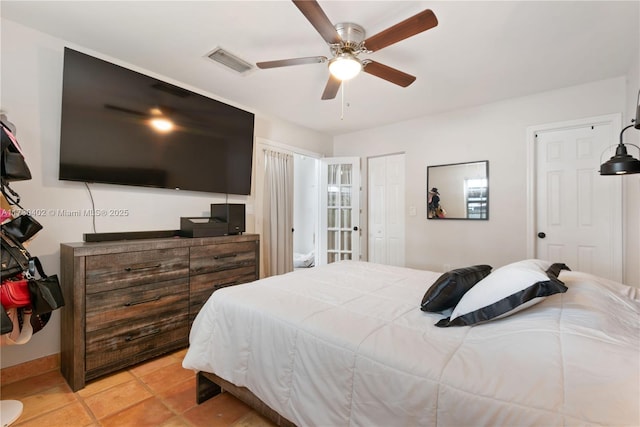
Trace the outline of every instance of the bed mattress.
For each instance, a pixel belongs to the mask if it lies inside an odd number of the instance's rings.
[[[281,415],[300,426],[471,426],[640,425],[640,302],[637,289],[582,273],[563,271],[559,277],[569,289],[515,315],[476,326],[438,328],[433,325],[445,315],[420,311],[421,298],[440,273],[354,261],[344,261],[215,291],[194,321],[190,337],[190,346],[183,363],[184,368],[214,373],[238,386],[244,386]]]

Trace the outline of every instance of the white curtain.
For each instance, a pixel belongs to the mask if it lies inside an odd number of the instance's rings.
[[[293,271],[293,156],[285,153],[265,149],[265,164],[262,239],[263,237],[264,278]]]

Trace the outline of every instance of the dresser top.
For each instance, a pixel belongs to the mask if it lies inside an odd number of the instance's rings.
[[[124,252],[185,247],[204,246],[216,244],[247,242],[250,241],[259,241],[259,234],[244,234],[240,235],[231,235],[211,237],[177,237],[179,236],[165,238],[124,240],[95,242],[79,242],[61,243],[61,252],[72,251],[74,256],[85,256]]]

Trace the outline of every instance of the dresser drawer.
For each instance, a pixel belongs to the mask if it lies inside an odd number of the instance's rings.
[[[174,280],[146,284],[104,292],[90,294],[86,295],[86,328],[87,332],[119,325],[133,329],[138,320],[147,323],[173,317],[188,310],[189,304],[189,282],[188,277]]]
[[[256,267],[256,254],[257,246],[255,241],[239,242],[193,247],[190,252],[190,274],[195,275],[215,272],[244,267]]]
[[[87,378],[93,378],[122,367],[131,365],[155,355],[161,354],[173,348],[183,347],[187,345],[189,330],[186,311],[183,307],[181,313],[174,313],[170,316],[159,319],[148,318],[146,322],[142,320],[130,322],[122,322],[112,327],[86,333],[86,345],[85,368],[87,372]]]
[[[253,267],[242,267],[215,273],[203,274],[191,277],[189,286],[190,288],[190,299],[189,306],[190,320],[191,322],[214,291],[225,287],[251,282],[257,279],[256,274],[256,269]]]
[[[86,257],[86,293],[89,294],[153,282],[164,281],[179,278],[188,277],[189,267],[189,248],[173,248],[171,249],[163,249],[90,256]]]

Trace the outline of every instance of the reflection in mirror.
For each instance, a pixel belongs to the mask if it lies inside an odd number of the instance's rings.
[[[431,166],[427,166],[427,219],[464,219],[487,220],[489,211],[489,197],[488,180],[489,176],[488,161],[472,162]]]

